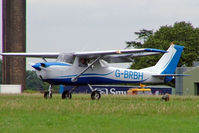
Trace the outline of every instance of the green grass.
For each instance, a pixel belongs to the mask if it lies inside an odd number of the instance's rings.
[[[73,133],[122,133],[126,132],[137,133],[199,133],[199,97],[176,97],[172,96],[170,102],[164,102],[160,100],[160,96],[127,96],[123,95],[119,96],[109,95],[103,95],[99,101],[94,101],[90,100],[90,95],[82,95],[74,94],[72,100],[62,100],[59,95],[53,95],[53,99],[43,99],[43,94],[24,94],[20,95],[0,95],[0,133],[39,133],[47,132],[50,133],[66,133],[64,132]]]

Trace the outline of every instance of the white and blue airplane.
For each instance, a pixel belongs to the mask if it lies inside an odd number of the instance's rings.
[[[32,64],[32,67],[35,69],[38,76],[41,80],[50,84],[48,91],[43,94],[45,98],[52,98],[52,85],[71,85],[75,86],[72,90],[65,90],[62,94],[63,99],[71,98],[72,97],[71,93],[80,85],[88,85],[92,91],[91,96],[91,100],[100,99],[101,95],[99,91],[92,88],[92,85],[101,84],[108,84],[131,83],[162,83],[171,81],[174,76],[183,76],[178,74],[174,74],[176,68],[180,58],[182,52],[184,47],[179,45],[172,44],[167,51],[156,49],[149,48],[141,49],[133,49],[117,50],[101,51],[85,52],[63,53],[5,53],[1,53],[2,56],[14,56],[37,57],[41,57],[44,61],[40,63]],[[118,63],[131,62],[133,57],[141,56],[145,56],[164,53],[156,65],[146,68],[138,70],[118,68],[109,66],[108,62],[109,63]],[[56,62],[47,62],[46,58],[57,58]]]

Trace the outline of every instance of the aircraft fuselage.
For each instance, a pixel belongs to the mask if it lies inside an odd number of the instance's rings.
[[[158,78],[152,77],[152,73],[145,71],[129,69],[118,68],[112,67],[105,67],[97,66],[90,68],[78,78],[77,78],[76,82],[71,80],[76,77],[80,72],[84,70],[84,67],[74,66],[72,64],[62,63],[57,64],[55,63],[47,63],[46,67],[44,68],[41,67],[41,70],[36,70],[37,75],[44,81],[49,83],[59,85],[57,84],[72,85],[95,84],[109,84],[130,83],[149,83],[147,82],[153,83],[162,82],[164,81]]]

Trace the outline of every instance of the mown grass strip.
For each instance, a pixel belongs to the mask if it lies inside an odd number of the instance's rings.
[[[110,132],[123,132],[158,133],[162,132],[189,133],[199,131],[199,97],[180,97],[172,96],[170,102],[162,102],[160,96],[129,96],[121,95],[117,96],[111,95],[103,95],[101,100],[95,101],[90,100],[90,95],[82,94],[74,94],[72,100],[62,100],[59,95],[53,95],[53,99],[44,100],[42,94],[23,94],[19,95],[0,95],[0,133],[23,132],[73,132],[91,133]]]

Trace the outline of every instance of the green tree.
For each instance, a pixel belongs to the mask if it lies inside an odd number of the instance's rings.
[[[26,89],[31,90],[47,90],[49,86],[49,84],[45,82],[44,82],[39,78],[38,77],[35,71],[27,70],[26,73]],[[53,90],[57,90],[55,91],[59,90],[59,86],[57,85],[55,86],[54,84],[53,89]]]
[[[143,45],[143,41],[144,43],[148,38],[149,37],[153,34],[153,30],[149,30],[143,29],[138,32],[135,32],[135,35],[139,36],[135,39],[138,40],[140,40],[140,42],[138,41],[128,41],[126,42],[127,46],[128,47],[132,47],[133,46],[135,48],[140,48],[140,45]]]
[[[27,70],[26,73],[26,89],[37,90],[41,90],[46,89],[45,85],[37,76],[35,71],[33,71]]]
[[[181,22],[177,22],[172,26],[164,26],[160,27],[160,29],[153,33],[154,32],[147,32],[152,30],[145,30],[146,33],[141,32],[141,31],[134,34],[138,35],[138,39],[142,39],[144,35],[144,40],[139,42],[133,41],[125,42],[127,43],[127,47],[144,48],[155,48],[160,49],[167,50],[171,43],[172,42],[175,44],[177,44],[185,46],[185,48],[179,63],[178,66],[186,65],[187,66],[192,66],[192,62],[194,61],[198,61],[199,59],[199,28],[194,28],[191,23]],[[134,60],[135,64],[132,64],[131,68],[138,69],[147,67],[152,66],[158,61],[161,56],[162,55],[156,56],[150,56],[135,58]]]

